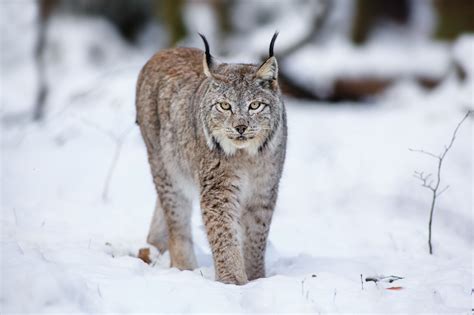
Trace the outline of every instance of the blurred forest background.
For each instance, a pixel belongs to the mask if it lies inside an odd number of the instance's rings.
[[[145,40],[153,42],[155,49],[180,45],[202,47],[195,33],[202,32],[210,39],[213,54],[218,57],[256,62],[265,55],[270,36],[275,29],[281,32],[276,48],[281,67],[280,82],[285,93],[294,97],[332,102],[365,100],[382,92],[396,81],[410,79],[429,90],[434,88],[453,71],[462,81],[466,75],[463,65],[445,53],[447,48],[432,44],[420,49],[420,45],[427,42],[452,42],[465,32],[474,32],[474,2],[470,0],[390,0],[386,1],[352,0],[239,1],[235,0],[77,0],[40,0],[37,16],[38,24],[35,52],[39,80],[33,112],[34,119],[40,119],[48,102],[48,91],[51,85],[47,78],[48,51],[54,50],[48,37],[50,22],[54,16],[70,15],[106,18],[130,45],[138,45]],[[96,47],[90,46],[89,55],[98,62],[104,53]]]

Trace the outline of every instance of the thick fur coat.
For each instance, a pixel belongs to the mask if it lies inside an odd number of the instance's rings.
[[[191,48],[178,48],[161,51],[152,57],[141,70],[137,84],[136,95],[137,120],[146,146],[153,179],[158,196],[147,242],[155,246],[161,251],[169,250],[172,266],[181,269],[193,269],[197,267],[192,241],[190,221],[193,200],[199,200],[203,218],[214,259],[216,279],[225,283],[244,284],[251,280],[265,276],[265,247],[277,196],[279,182],[285,157],[287,132],[285,110],[278,82],[278,64],[272,52],[275,35],[271,42],[270,57],[261,66],[246,64],[214,64],[205,37],[206,52]]]

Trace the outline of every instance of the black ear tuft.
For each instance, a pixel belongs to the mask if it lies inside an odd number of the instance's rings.
[[[276,31],[273,36],[270,43],[269,52],[269,57],[273,57],[274,55],[274,44],[279,33],[280,32]]]
[[[210,50],[208,42],[206,38],[203,34],[199,33],[198,33],[199,35],[202,39],[204,43],[205,49],[206,63],[207,61],[208,66],[210,66],[212,62],[212,55],[210,54]]]

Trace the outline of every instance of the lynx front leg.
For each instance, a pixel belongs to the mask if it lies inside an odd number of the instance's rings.
[[[216,274],[216,279],[224,283],[235,284],[244,284],[248,282],[244,262],[241,239],[240,212],[237,198],[238,188],[222,177],[211,175],[205,179],[202,184],[201,201],[201,206],[203,213],[203,218],[212,252]]]
[[[265,277],[265,253],[267,240],[275,202],[275,197],[268,197],[255,201],[246,208],[242,216],[242,221],[244,232],[244,252],[246,272],[249,280],[252,280]]]

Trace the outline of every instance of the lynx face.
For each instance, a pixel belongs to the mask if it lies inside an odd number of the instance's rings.
[[[253,155],[258,153],[259,148],[270,144],[273,132],[278,126],[282,117],[282,106],[281,95],[273,76],[266,77],[262,76],[261,68],[251,65],[220,65],[210,79],[209,87],[201,105],[201,111],[204,122],[205,132],[208,137],[208,144],[212,150],[218,144],[226,154],[233,155],[238,149],[243,149]]]

